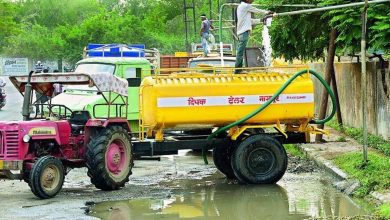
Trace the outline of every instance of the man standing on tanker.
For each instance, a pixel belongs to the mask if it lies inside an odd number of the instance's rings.
[[[236,59],[235,68],[236,68],[235,73],[240,73],[243,71],[237,68],[243,68],[243,58],[244,52],[248,42],[250,33],[252,29],[252,25],[259,24],[262,19],[252,19],[251,16],[252,13],[257,13],[263,16],[268,15],[274,13],[266,10],[257,9],[251,5],[254,0],[242,0],[237,9],[237,30],[238,42],[236,55]]]
[[[202,22],[201,27],[200,33],[202,46],[204,53],[204,57],[207,57],[208,55],[209,50],[208,41],[210,33],[210,31],[214,29],[214,28],[211,24],[211,23],[207,18],[205,14],[202,14],[201,17]]]

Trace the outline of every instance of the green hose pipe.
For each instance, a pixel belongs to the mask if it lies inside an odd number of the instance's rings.
[[[323,124],[327,122],[332,119],[336,112],[336,98],[333,92],[330,87],[327,83],[321,76],[321,75],[316,72],[312,70],[303,70],[296,73],[283,84],[275,93],[270,99],[257,109],[239,120],[223,127],[214,132],[208,136],[207,140],[211,141],[217,135],[233,127],[241,124],[253,117],[262,111],[272,103],[287,87],[289,85],[299,76],[308,72],[316,77],[326,89],[330,95],[332,102],[332,107],[333,105],[332,111],[330,115],[324,119],[320,120],[313,120],[309,123],[316,124]],[[202,150],[202,154],[205,164],[208,164],[206,152],[207,150],[205,146]]]

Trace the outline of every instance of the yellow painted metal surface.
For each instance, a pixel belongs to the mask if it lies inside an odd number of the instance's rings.
[[[0,170],[4,169],[3,168],[3,162],[4,161],[0,160]]]
[[[239,120],[259,107],[265,102],[290,78],[293,74],[265,73],[258,73],[254,74],[180,74],[145,78],[141,85],[140,96],[140,109],[142,125],[154,131],[163,128],[188,127],[195,125],[214,126],[223,126]],[[245,123],[249,125],[262,124],[285,124],[298,125],[305,124],[314,117],[314,106],[313,83],[309,75],[298,77],[268,108]]]
[[[189,53],[187,52],[175,52],[175,57],[188,57],[189,55]]]

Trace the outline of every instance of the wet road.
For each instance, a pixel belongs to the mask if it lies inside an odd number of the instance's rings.
[[[119,219],[143,219],[147,220],[166,219],[246,219],[250,220],[261,219],[283,220],[288,219],[305,219],[320,218],[331,219],[345,217],[365,216],[366,212],[344,195],[334,190],[330,184],[325,174],[319,172],[307,174],[288,174],[276,185],[241,185],[227,182],[224,178],[216,174],[201,180],[185,180],[173,181],[166,184],[174,189],[164,198],[137,199],[100,203],[91,207],[89,215],[108,220]]]
[[[334,180],[319,170],[301,173],[287,172],[278,185],[270,186],[256,186],[240,185],[226,180],[216,169],[213,164],[204,165],[201,157],[182,152],[179,156],[162,157],[162,161],[135,161],[135,166],[129,183],[122,190],[107,192],[98,190],[91,184],[85,168],[72,170],[66,177],[63,189],[55,198],[48,200],[38,200],[31,192],[27,184],[21,181],[0,180],[0,219],[96,219],[96,217],[106,219],[121,219],[121,217],[131,219],[287,219],[306,219],[311,218],[365,215],[366,212],[347,197],[335,191],[329,183]],[[7,79],[7,104],[0,112],[0,120],[21,120],[22,97]],[[98,203],[90,209],[90,216],[85,215],[86,203]],[[109,204],[99,202],[111,201]]]

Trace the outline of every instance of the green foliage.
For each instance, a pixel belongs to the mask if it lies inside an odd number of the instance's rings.
[[[379,214],[381,218],[386,219],[390,219],[390,203],[387,203],[382,205],[378,208],[379,210]]]
[[[34,59],[63,59],[67,61],[74,62],[81,58],[82,50],[88,43],[144,43],[150,48],[156,47],[164,54],[185,50],[185,25],[183,19],[183,1],[161,0],[143,0],[125,1],[119,5],[117,0],[65,0],[61,1],[45,0],[34,0],[10,1],[0,0],[0,51],[3,55],[10,56],[28,57]],[[326,13],[315,13],[274,18],[273,24],[270,29],[274,56],[284,56],[288,61],[296,58],[304,60],[315,60],[323,57],[328,44],[329,33],[331,27],[337,28],[341,33],[337,41],[340,48],[344,50],[355,50],[359,49],[360,29],[360,8],[347,9],[331,11]],[[370,6],[368,14],[369,20],[369,47],[389,51],[390,43],[390,4],[380,4]],[[333,0],[258,0],[256,3],[266,5],[262,8],[278,12],[303,9],[299,8],[280,7],[284,4],[302,4],[329,5],[345,3],[352,1]],[[190,23],[189,42],[201,42],[198,34],[200,26],[199,14],[204,13],[209,14],[209,1],[196,1],[195,27]],[[261,24],[252,35],[252,44],[259,45],[261,41]],[[229,43],[233,42],[231,30],[223,29],[223,41]],[[212,0],[212,18],[217,19],[217,2],[224,3],[224,1]],[[226,9],[223,18],[231,18],[232,13],[231,9]],[[189,20],[193,19],[192,14],[188,10]]]
[[[17,19],[14,15],[18,13],[18,8],[13,4],[7,1],[1,0],[0,1],[0,53],[2,52],[3,48],[7,46],[8,42],[7,41],[10,36],[14,35],[19,33],[19,25]]]
[[[49,47],[53,44],[51,34],[46,27],[42,26],[38,24],[35,24],[30,26],[24,25],[24,27],[18,35],[13,35],[8,38],[8,43],[4,50],[8,55],[13,56],[24,56],[33,58],[38,59],[46,58],[48,53],[49,55],[51,51]]]
[[[290,62],[294,59],[309,60],[317,60],[324,57],[324,48],[327,48],[330,29],[327,19],[322,17],[320,13],[313,13],[309,14],[304,14],[298,15],[277,17],[273,19],[272,25],[270,29],[272,47],[274,52],[274,56],[279,57],[283,57]],[[280,7],[280,5],[287,4],[310,4],[315,5],[322,1],[316,0],[310,0],[298,1],[284,0],[280,1],[272,0],[266,0],[265,2],[269,7],[270,10],[278,12],[278,13],[297,10],[301,10],[303,8],[298,8]]]
[[[373,152],[369,152],[368,156],[369,162],[365,165],[363,164],[362,159],[363,157],[361,153],[349,153],[338,156],[334,159],[335,163],[343,170],[347,172],[351,177],[359,180],[362,185],[355,193],[356,196],[361,197],[365,196],[372,191],[378,191],[385,190],[390,188],[390,161],[388,157],[378,153]]]
[[[296,156],[300,158],[306,158],[306,155],[300,150],[299,149],[296,145],[292,144],[285,144],[284,147],[287,152],[294,156]]]
[[[58,26],[70,24],[71,25],[77,25],[84,21],[87,18],[95,14],[104,13],[103,6],[99,4],[97,0],[63,0],[59,1],[47,0],[26,0],[18,5],[21,9],[21,17],[23,18],[23,22],[31,24],[38,24],[42,26],[46,27],[50,30],[54,29]]]
[[[354,8],[349,8],[329,11],[324,14],[324,18],[328,18],[331,26],[336,28],[340,33],[340,34],[337,40],[338,44],[343,46],[341,52],[353,52],[360,51],[361,29],[362,22],[361,17],[362,7],[352,7]],[[385,3],[380,4],[373,4],[369,5],[367,23],[368,28],[367,32],[368,42],[367,46],[376,49],[384,50],[390,53],[390,25],[388,21],[390,20],[390,5]],[[347,1],[343,0],[324,0],[321,5],[323,6],[332,5],[344,4],[356,2],[362,2],[358,0],[351,0]]]
[[[164,54],[185,50],[183,12],[183,2],[179,1],[159,0],[161,1],[147,0],[128,1],[120,4],[114,0],[101,1],[93,0],[66,0],[62,1],[44,0],[29,0],[12,2],[0,0],[0,52],[7,56],[27,57],[34,59],[61,59],[73,63],[81,59],[83,48],[89,43],[141,43],[146,44],[148,48],[157,48]],[[197,19],[201,13],[208,13],[208,2],[196,1]],[[189,39],[193,42],[201,42],[197,32],[191,27]],[[217,0],[213,0],[215,4],[213,8],[216,12]],[[200,24],[200,19],[197,23],[198,29]]]
[[[341,132],[342,132],[356,140],[361,144],[363,144],[363,133],[362,129],[344,126],[342,127],[338,124],[337,124],[336,120],[332,120],[327,123],[328,127],[329,126]],[[390,141],[386,141],[381,137],[375,135],[369,134],[368,135],[367,139],[368,145],[368,146],[376,149],[379,150],[385,154],[385,155],[390,156]]]
[[[375,49],[377,50],[381,49],[385,50],[385,52],[389,53],[390,51],[390,22],[389,24],[390,18],[390,4],[388,3],[386,4],[380,4],[372,6],[369,9],[369,17],[371,21],[369,28],[370,29],[369,42],[370,46]],[[373,13],[370,12],[373,11]]]
[[[336,141],[339,142],[346,142],[347,141],[345,137],[343,136],[339,136],[341,137],[338,137]]]
[[[329,35],[331,28],[335,28],[339,33],[337,40],[338,54],[353,53],[360,52],[361,28],[361,13],[362,7],[354,7],[349,8],[314,13],[280,17],[274,18],[270,31],[272,38],[272,45],[274,52],[274,56],[283,57],[287,60],[297,59],[308,60],[315,60],[324,57],[323,51],[328,47]],[[368,47],[378,50],[383,50],[388,53],[390,50],[390,16],[390,4],[383,3],[381,4],[373,4],[369,6],[368,13]],[[362,2],[359,0],[284,0],[281,1],[271,0],[262,1],[272,10],[277,12],[292,11],[301,9],[303,8],[286,8],[280,7],[277,5],[290,4],[309,4],[321,6],[325,6],[345,4],[353,2]]]

